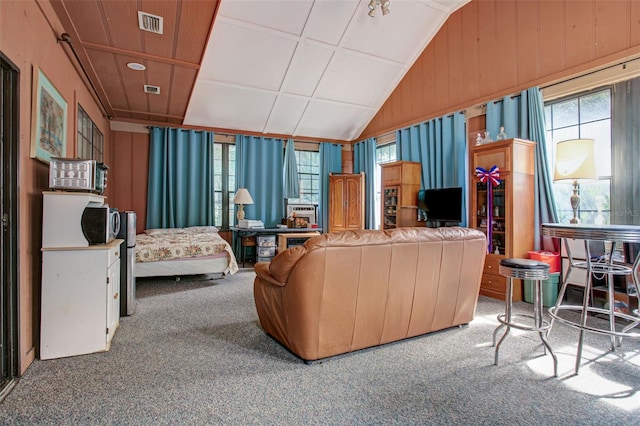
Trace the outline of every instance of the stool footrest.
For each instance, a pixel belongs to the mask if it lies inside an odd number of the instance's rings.
[[[505,319],[506,315],[504,314],[497,315],[497,319],[500,323],[510,327],[526,331],[530,331],[543,332],[547,331],[552,327],[548,321],[543,320],[541,326],[537,327],[529,325],[526,325],[522,323],[517,321],[518,318],[524,318],[531,319],[535,321],[535,317],[530,315],[518,314],[512,314],[512,318],[510,322]],[[517,319],[514,321],[514,317]]]

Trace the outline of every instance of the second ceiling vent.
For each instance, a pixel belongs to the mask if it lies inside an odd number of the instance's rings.
[[[138,15],[139,27],[142,30],[158,34],[163,34],[163,18],[159,16],[154,15],[140,11],[138,11]]]
[[[160,94],[160,87],[158,86],[148,85],[144,85],[144,91],[145,93],[154,94]]]

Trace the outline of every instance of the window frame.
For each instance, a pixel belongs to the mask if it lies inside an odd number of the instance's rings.
[[[381,180],[381,169],[380,165],[383,164],[398,161],[397,156],[397,141],[394,134],[393,138],[388,137],[383,139],[384,143],[380,141],[381,138],[376,140],[376,165],[375,198],[375,206],[376,206],[374,215],[375,221],[374,229],[381,229],[381,189],[382,185]],[[380,153],[384,150],[389,150],[389,156],[384,161],[380,161]],[[393,156],[390,156],[391,152],[393,152]]]
[[[80,103],[78,103],[77,130],[76,155],[78,159],[95,160],[98,162],[104,162],[104,136],[87,112],[82,107]]]
[[[216,158],[216,153],[214,148],[214,163],[219,160],[221,162],[220,173],[214,166],[214,200],[220,199],[220,209],[217,208],[218,203],[214,202],[214,225],[222,230],[227,230],[234,224],[235,212],[235,205],[231,202],[236,190],[235,186],[236,182],[235,169],[235,144],[227,142],[216,142],[214,139],[214,147],[219,145],[221,149],[220,158]],[[220,187],[215,182],[215,176],[220,175]]]
[[[295,141],[296,146],[294,151],[296,159],[296,165],[301,194],[302,196],[303,184],[303,180],[309,181],[311,190],[304,197],[292,198],[287,199],[287,204],[308,204],[319,205],[320,201],[321,186],[320,173],[320,159],[319,144],[313,144]],[[315,168],[316,172],[301,171],[301,157],[304,153],[311,153],[310,155],[315,159],[314,164],[305,164],[304,167],[310,167]],[[309,176],[309,179],[302,179],[301,176]]]
[[[553,134],[576,127],[578,133],[574,138],[593,138],[592,133],[582,134],[586,125],[609,121],[608,131],[609,167],[609,174],[599,174],[597,183],[602,189],[604,184],[608,185],[608,192],[603,203],[602,209],[595,208],[585,208],[584,197],[577,211],[578,218],[585,215],[589,215],[597,218],[585,221],[585,223],[593,222],[597,219],[607,224],[611,223],[611,198],[613,181],[611,172],[612,160],[613,106],[613,85],[604,85],[585,91],[581,91],[557,98],[544,101],[545,129],[548,168],[556,205],[554,206],[560,222],[564,222],[568,220],[566,216],[573,217],[573,211],[570,206],[569,197],[572,192],[572,186],[565,183],[553,183],[553,177],[555,165],[555,145],[559,142],[571,138],[563,137],[554,139]],[[582,120],[582,99],[599,95],[604,92],[608,92],[609,111],[607,116],[589,120]],[[577,102],[577,122],[565,125],[554,126],[554,119],[553,106],[574,100]],[[594,189],[581,185],[579,194]],[[599,212],[602,214],[602,219],[598,219]],[[560,197],[559,193],[566,193]],[[597,204],[595,198],[593,203]],[[600,143],[596,139],[596,144]]]

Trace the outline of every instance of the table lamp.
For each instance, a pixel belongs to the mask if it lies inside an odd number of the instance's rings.
[[[247,204],[254,204],[253,200],[250,194],[246,188],[239,188],[236,193],[233,199],[233,204],[239,205],[237,213],[237,218],[239,222],[245,218],[244,205]]]
[[[595,143],[594,139],[572,139],[564,141],[558,143],[556,147],[556,160],[554,176],[554,182],[564,182],[573,184],[573,194],[570,198],[571,206],[573,210],[573,217],[569,222],[575,224],[579,223],[578,214],[577,214],[580,203],[579,188],[580,183],[594,182],[598,179],[595,157]]]

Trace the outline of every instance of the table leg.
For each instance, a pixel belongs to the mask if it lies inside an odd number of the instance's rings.
[[[587,266],[586,264],[587,278],[585,284],[582,309],[580,321],[580,329],[575,368],[575,373],[577,376],[580,367],[583,347],[585,329],[591,292],[592,284],[592,273],[589,244],[589,240],[584,240]]]

